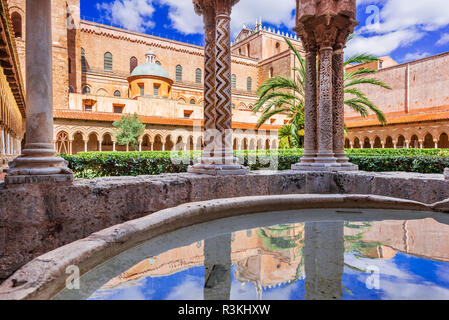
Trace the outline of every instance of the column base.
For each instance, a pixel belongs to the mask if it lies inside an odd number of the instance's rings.
[[[44,151],[42,156],[22,156],[18,157],[9,163],[9,169],[5,178],[5,184],[22,184],[29,183],[52,182],[73,182],[73,173],[67,166],[67,161],[60,157],[56,156],[45,156],[45,154],[50,152]]]
[[[244,175],[249,174],[250,171],[248,167],[245,167],[239,164],[237,158],[231,158],[230,161],[226,161],[229,163],[222,164],[218,163],[218,159],[214,158],[207,159],[201,159],[201,162],[192,166],[189,166],[187,171],[190,173],[199,174],[216,175],[214,176],[221,175]]]
[[[291,169],[295,171],[317,171],[323,172],[346,171],[357,171],[359,170],[358,166],[348,162],[346,163],[300,163],[292,165]]]
[[[69,183],[73,182],[73,174],[55,174],[51,175],[9,175],[5,176],[5,184],[8,185],[22,184],[35,183],[62,183],[66,182]]]

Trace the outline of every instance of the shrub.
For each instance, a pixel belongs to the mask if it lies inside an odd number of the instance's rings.
[[[186,172],[188,166],[193,164],[195,160],[201,156],[201,151],[172,152],[152,151],[150,152],[92,152],[75,155],[61,155],[69,162],[69,166],[74,172],[76,178],[91,178],[109,176],[125,176],[154,175],[166,173],[175,173]],[[422,173],[443,173],[445,167],[449,167],[449,150],[433,149],[352,149],[346,151],[351,162],[359,166],[360,170],[377,172],[400,171]],[[288,149],[286,150],[249,151],[236,151],[235,154],[245,166],[249,166],[251,170],[258,170],[269,168],[271,158],[277,158],[277,170],[289,170],[293,164],[298,163],[303,153],[303,149]]]

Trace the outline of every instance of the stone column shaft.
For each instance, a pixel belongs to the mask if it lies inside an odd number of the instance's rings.
[[[214,144],[216,124],[216,66],[215,37],[216,30],[215,19],[215,10],[211,7],[207,7],[203,12],[205,38],[204,61],[204,137],[205,149],[208,154],[204,155],[202,161],[208,163],[207,158],[214,158]]]
[[[196,12],[204,16],[205,28],[205,78],[204,82],[205,88],[204,120],[205,124],[205,145],[201,162],[188,168],[188,172],[192,173],[218,175],[233,175],[249,173],[249,169],[244,167],[239,164],[233,153],[232,136],[231,72],[230,15],[232,6],[239,0],[194,0]]]
[[[26,122],[27,142],[23,151],[23,155],[15,159],[10,165],[10,169],[5,179],[6,184],[55,181],[64,182],[73,180],[73,174],[67,167],[67,163],[61,158],[56,156],[56,151],[53,144],[53,103],[52,70],[52,55],[51,0],[26,0],[26,22],[26,84],[26,106]]]
[[[317,60],[317,54],[315,50],[306,53],[306,65],[305,110],[305,128],[304,145],[305,151],[301,161],[304,162],[313,162],[317,152],[317,70],[316,66]]]
[[[315,162],[321,162],[329,164],[336,163],[333,150],[333,108],[332,106],[333,102],[332,97],[333,97],[332,74],[332,61],[333,51],[332,47],[322,47],[320,50],[320,60],[319,64],[320,74],[319,95],[320,97],[318,109],[318,153]]]
[[[349,159],[345,154],[344,135],[344,56],[343,49],[339,48],[333,52],[332,64],[333,74],[332,73],[333,94],[333,150],[338,163],[348,163]]]
[[[231,73],[230,28],[230,10],[221,10],[216,17],[216,115],[217,113],[216,128],[221,136],[221,142],[216,148],[215,157],[220,157],[223,163],[233,163],[232,138],[232,118]]]

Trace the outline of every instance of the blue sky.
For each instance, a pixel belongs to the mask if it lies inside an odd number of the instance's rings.
[[[414,60],[443,52],[449,51],[449,3],[445,0],[357,0],[358,6],[357,18],[360,24],[356,29],[356,37],[347,45],[346,54],[350,55],[368,52],[379,56],[390,55],[400,63]],[[93,19],[124,28],[195,44],[202,45],[203,41],[202,26],[202,18],[196,15],[193,10],[192,0],[81,0],[81,16],[89,20]],[[243,24],[253,26],[258,18],[262,18],[263,24],[291,34],[294,26],[295,0],[241,0],[233,9],[232,16],[232,27],[233,36],[237,35]]]

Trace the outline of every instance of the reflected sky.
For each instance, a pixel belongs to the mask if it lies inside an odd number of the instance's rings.
[[[218,290],[215,296],[237,300],[289,300],[341,298],[345,300],[374,299],[449,299],[449,227],[430,219],[410,221],[391,221],[355,223],[324,223],[281,225],[237,232],[228,235],[232,250],[220,249],[227,241],[209,239],[165,252],[156,257],[150,257],[107,283],[89,298],[103,300],[203,300],[205,295],[205,282],[213,284],[209,290]],[[228,284],[224,279],[230,274],[232,279]],[[207,252],[209,246],[213,251]]]

